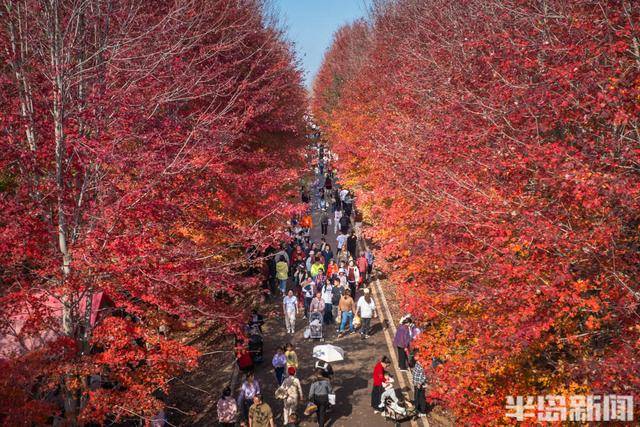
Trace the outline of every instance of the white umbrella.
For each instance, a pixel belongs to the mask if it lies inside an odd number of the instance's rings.
[[[313,348],[313,357],[318,359],[329,363],[344,360],[344,351],[342,348],[329,344],[322,345],[318,345]]]

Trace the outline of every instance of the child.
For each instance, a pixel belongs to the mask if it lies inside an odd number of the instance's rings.
[[[405,417],[407,412],[405,408],[401,407],[398,403],[399,401],[396,394],[394,387],[394,380],[389,374],[385,373],[384,376],[385,379],[383,383],[384,391],[381,396],[381,401],[378,407],[382,409],[385,407],[385,402],[389,397],[392,401],[390,408],[394,411]]]
[[[290,343],[289,342],[286,346],[286,350],[285,354],[286,358],[286,365],[287,369],[291,367],[298,368],[298,360],[297,355],[292,344]]]
[[[274,368],[276,378],[279,386],[281,385],[284,379],[284,375],[286,367],[286,363],[287,359],[284,353],[284,347],[278,347],[276,351],[277,351],[272,360],[272,364]]]

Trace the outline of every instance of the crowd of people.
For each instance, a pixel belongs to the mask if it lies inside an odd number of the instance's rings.
[[[323,338],[335,328],[337,340],[359,331],[360,340],[367,340],[371,335],[371,321],[378,316],[378,309],[368,285],[373,271],[374,257],[369,250],[359,250],[357,233],[354,227],[359,215],[354,206],[354,197],[347,189],[341,188],[331,167],[332,154],[320,145],[315,173],[315,181],[301,189],[301,200],[308,205],[308,213],[292,218],[289,227],[289,240],[265,255],[263,288],[270,301],[281,299],[281,307],[284,326],[287,334],[293,337],[300,319],[306,320],[303,338]],[[246,326],[245,335],[239,342],[236,353],[238,368],[245,376],[235,399],[230,388],[225,389],[218,403],[218,417],[221,425],[237,425],[253,427],[274,427],[274,415],[270,406],[263,401],[260,383],[255,377],[253,368],[263,360],[262,336],[264,317],[254,309]],[[387,406],[402,415],[408,415],[408,407],[416,406],[419,416],[426,413],[424,390],[426,380],[421,366],[415,361],[412,343],[419,333],[409,316],[404,316],[393,341],[398,350],[399,370],[413,369],[416,400],[413,405],[408,402],[401,406],[390,370],[390,359],[385,355],[374,367],[371,405],[375,413],[381,413]],[[299,411],[305,398],[298,374],[299,360],[293,344],[290,342],[277,348],[271,360],[277,388],[274,397],[282,401],[282,424],[286,426],[298,425]],[[323,427],[327,421],[327,411],[336,403],[332,383],[333,369],[330,364],[318,362],[314,367],[304,410],[305,415],[315,414],[318,426]],[[314,242],[311,236],[314,209],[320,225],[320,240]],[[329,232],[332,221],[336,244],[332,246]]]

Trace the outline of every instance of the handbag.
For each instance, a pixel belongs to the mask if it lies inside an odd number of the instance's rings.
[[[304,414],[307,416],[311,415],[317,411],[317,406],[316,404],[312,402],[308,402],[308,403],[304,411]]]
[[[328,403],[333,406],[335,406],[336,402],[336,395],[334,394],[328,394]]]
[[[353,320],[353,324],[354,328],[357,328],[361,326],[362,322],[362,320],[360,316],[358,315],[356,315]]]
[[[288,396],[287,390],[281,386],[275,391],[275,395],[276,399],[283,400]]]

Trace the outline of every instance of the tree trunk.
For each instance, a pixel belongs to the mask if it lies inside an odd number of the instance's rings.
[[[61,256],[61,282],[63,286],[71,272],[71,256],[68,246],[68,229],[65,210],[65,199],[66,187],[64,174],[67,161],[66,154],[64,125],[65,115],[65,106],[66,84],[64,75],[63,38],[61,31],[59,0],[49,0],[50,57],[53,76],[53,104],[52,112],[54,123],[54,132],[55,148],[57,209],[56,210],[58,222],[57,230],[58,238],[58,245]],[[73,298],[71,293],[67,291],[61,296],[62,308],[62,333],[69,337],[74,337],[74,329],[72,316]],[[65,414],[68,422],[75,425],[78,406],[75,392],[65,386],[64,397]],[[69,378],[72,374],[66,374],[65,379]]]

